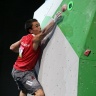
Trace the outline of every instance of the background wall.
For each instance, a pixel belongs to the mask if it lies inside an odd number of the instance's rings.
[[[42,10],[43,10],[42,16],[44,17],[39,16],[40,18],[39,17],[42,27],[42,28],[51,20],[56,12],[60,11],[63,4],[67,4],[67,11],[64,13],[62,13],[64,17],[64,20],[57,26],[53,36],[47,45],[43,52],[41,60],[41,64],[39,74],[39,79],[44,89],[46,96],[95,96],[96,94],[96,68],[96,43],[95,45],[96,37],[96,10],[96,1],[94,0],[84,0],[81,2],[82,1],[72,0],[59,0],[61,1],[53,0],[49,0],[49,3],[48,1],[40,8],[35,12],[34,17],[38,18],[37,17],[41,9]],[[88,56],[84,55],[84,51],[85,53],[88,48],[91,52]],[[48,2],[48,7],[47,5]]]
[[[70,96],[71,93],[71,96],[77,96],[78,74],[78,67],[79,59],[77,55],[70,44],[66,38],[63,33],[63,30],[60,29],[60,27],[64,27],[65,21],[66,15],[65,17],[66,12],[61,14],[64,16],[64,20],[58,24],[56,28],[52,37],[48,43],[46,47],[43,51],[42,57],[41,60],[41,64],[39,74],[39,80],[41,83],[44,89],[46,96]],[[39,20],[40,20],[42,28],[48,24],[48,23],[53,17],[56,12],[57,11],[61,11],[61,7],[64,3],[64,1],[62,0],[58,1],[54,0],[47,0],[34,14],[34,18],[36,18]],[[40,10],[43,10],[42,16],[39,16],[39,18],[38,18],[38,14],[40,14]]]

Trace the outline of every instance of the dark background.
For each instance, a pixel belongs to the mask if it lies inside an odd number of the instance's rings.
[[[11,75],[11,71],[14,63],[17,57],[17,54],[9,50],[10,45],[21,38],[22,36],[26,34],[25,30],[24,29],[24,25],[25,21],[33,17],[34,12],[46,1],[44,0],[24,0],[26,1],[22,0],[23,1],[19,0],[15,0],[11,1],[10,0],[6,1],[4,0],[0,0],[0,96],[19,96],[19,91],[18,93],[17,87]]]

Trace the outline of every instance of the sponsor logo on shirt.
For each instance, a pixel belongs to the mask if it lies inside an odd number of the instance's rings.
[[[22,45],[26,47],[29,47],[30,45],[31,44],[27,44],[23,42],[21,42],[21,46]]]

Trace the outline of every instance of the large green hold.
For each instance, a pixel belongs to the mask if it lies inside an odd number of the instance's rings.
[[[75,51],[79,58],[79,65],[78,82],[78,96],[96,96],[96,0],[72,0],[74,1],[67,0],[63,0],[63,1],[60,6],[57,10],[56,12],[61,10],[61,6],[64,4],[67,4],[67,10],[64,14],[63,12],[64,18],[64,22],[60,23],[59,26],[63,33],[66,37],[69,42]],[[91,53],[87,56],[84,55],[84,53],[87,49],[91,50]]]

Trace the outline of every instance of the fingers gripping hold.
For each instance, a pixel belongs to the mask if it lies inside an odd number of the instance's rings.
[[[54,17],[54,21],[56,22],[62,17],[62,13],[61,12],[57,12],[55,16]]]

